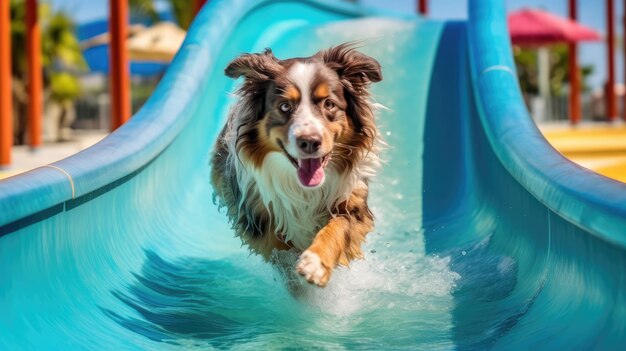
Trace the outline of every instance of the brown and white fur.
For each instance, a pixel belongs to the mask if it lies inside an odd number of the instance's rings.
[[[376,60],[357,51],[348,43],[319,52],[311,57],[278,60],[269,49],[260,54],[244,54],[234,59],[224,71],[230,78],[246,78],[238,92],[239,100],[232,108],[227,122],[216,144],[212,161],[212,181],[220,204],[225,207],[236,232],[251,249],[268,260],[274,249],[296,249],[301,253],[295,270],[309,282],[321,286],[327,285],[334,267],[362,257],[361,245],[375,223],[367,203],[368,182],[380,166],[378,133],[368,92],[369,84],[382,80],[380,65]]]

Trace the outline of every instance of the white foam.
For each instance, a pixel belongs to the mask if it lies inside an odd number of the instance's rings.
[[[293,272],[297,258],[297,253],[293,251],[275,251],[273,258],[279,268],[278,273],[297,299],[303,303],[335,316],[349,316],[356,313],[366,313],[381,309],[397,309],[418,311],[425,309],[432,310],[437,303],[436,298],[449,296],[459,275],[449,269],[450,257],[424,256],[414,252],[394,252],[393,246],[387,247],[374,243],[364,246],[366,259],[352,262],[350,267],[340,267],[336,269],[327,287],[321,288],[308,284]]]
[[[319,38],[329,37],[336,38],[339,36],[348,40],[355,40],[355,38],[361,38],[370,40],[375,39],[383,41],[385,37],[405,33],[414,30],[416,23],[412,21],[395,19],[368,17],[370,18],[357,19],[347,22],[344,21],[340,22],[330,23],[317,29],[315,33]],[[391,50],[396,49],[391,43]]]

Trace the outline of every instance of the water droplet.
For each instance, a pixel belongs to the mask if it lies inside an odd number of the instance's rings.
[[[390,248],[390,246],[391,246],[389,242],[387,242],[385,246],[387,247],[385,248]]]
[[[464,256],[468,253],[464,250],[462,252],[463,257]]]
[[[391,131],[387,131],[386,134],[388,136],[390,136],[392,134]]]

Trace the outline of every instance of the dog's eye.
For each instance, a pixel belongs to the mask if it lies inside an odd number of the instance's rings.
[[[336,105],[335,105],[333,101],[327,99],[327,100],[324,101],[324,108],[328,109],[326,110],[331,110],[335,108]]]
[[[291,111],[291,105],[288,103],[284,102],[279,105],[279,109],[284,113],[287,113]]]

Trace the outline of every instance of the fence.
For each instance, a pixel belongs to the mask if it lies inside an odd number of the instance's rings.
[[[539,123],[544,122],[564,122],[569,120],[569,99],[567,95],[561,96],[552,96],[547,99],[539,96],[526,96],[526,102],[529,110],[535,121]],[[606,120],[605,106],[603,96],[596,94],[586,93],[581,96],[582,121],[597,121]],[[618,110],[621,110],[621,105],[622,99],[618,99]]]
[[[77,129],[85,129],[110,130],[111,115],[111,103],[109,93],[99,93],[101,94],[84,95],[75,101],[76,118],[72,125],[72,128]],[[131,99],[133,114],[138,111],[147,99],[147,96],[138,96]]]

